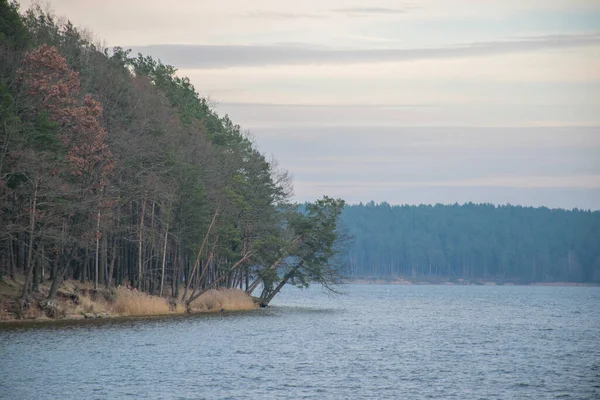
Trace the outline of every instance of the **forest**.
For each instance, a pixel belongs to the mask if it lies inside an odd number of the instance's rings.
[[[187,305],[210,288],[238,288],[251,294],[259,287],[261,305],[266,305],[286,282],[303,286],[315,281],[328,285],[338,282],[342,271],[328,260],[335,254],[336,222],[345,202],[324,196],[300,213],[289,201],[293,191],[290,175],[260,153],[249,136],[226,116],[219,116],[208,101],[200,96],[187,78],[176,75],[176,69],[149,56],[134,55],[122,48],[107,49],[95,43],[91,34],[37,6],[22,12],[16,2],[0,0],[0,231],[0,279],[24,278],[20,304],[26,308],[29,294],[37,292],[40,282],[53,281],[46,301],[52,301],[61,282],[68,279],[94,283],[94,288],[124,285],[148,293],[176,298]]]
[[[287,283],[303,287],[316,282],[328,288],[346,278],[402,278],[414,281],[443,282],[448,281],[533,283],[538,282],[600,282],[600,216],[598,212],[481,204],[449,205],[391,206],[387,203],[348,205],[342,200],[328,197],[301,206],[291,203],[293,188],[290,175],[258,150],[250,136],[226,116],[218,116],[210,102],[200,96],[188,78],[177,75],[177,69],[151,57],[119,48],[105,49],[94,41],[91,34],[37,6],[22,12],[16,2],[0,1],[0,280],[23,281],[19,305],[27,308],[30,295],[39,292],[39,284],[52,282],[45,301],[52,302],[61,283],[68,279],[93,284],[94,289],[126,286],[148,294],[173,298],[187,305],[212,288],[239,288],[266,306]]]
[[[352,239],[346,254],[350,264],[350,276],[356,278],[385,277],[434,282],[463,280],[467,282],[507,282],[524,284],[544,282],[577,282],[600,283],[600,212],[526,207],[508,205],[496,206],[489,204],[394,206],[384,203],[371,202],[366,204],[347,205],[343,211],[340,222]]]

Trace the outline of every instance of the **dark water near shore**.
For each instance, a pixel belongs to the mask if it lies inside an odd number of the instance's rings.
[[[0,326],[0,399],[229,399],[240,398],[263,399],[426,399],[430,398],[451,399],[600,399],[600,287],[496,287],[349,285],[343,288],[345,296],[329,297],[317,287],[304,292],[290,287],[276,299],[272,308],[255,312],[144,320],[100,321],[14,327]]]

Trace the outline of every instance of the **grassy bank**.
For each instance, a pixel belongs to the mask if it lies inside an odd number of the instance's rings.
[[[28,307],[24,309],[19,319],[17,309],[18,299],[22,285],[22,278],[14,280],[5,279],[0,281],[0,321],[13,321],[17,319],[36,320],[98,318],[123,317],[137,317],[184,314],[188,312],[182,303],[177,299],[155,296],[122,286],[118,288],[93,290],[93,284],[83,284],[77,281],[66,281],[61,284],[52,304],[47,304],[46,300],[49,290],[49,283],[40,284],[38,290],[29,295]],[[256,308],[254,301],[242,291],[233,289],[209,290],[189,305],[189,313],[250,310]]]

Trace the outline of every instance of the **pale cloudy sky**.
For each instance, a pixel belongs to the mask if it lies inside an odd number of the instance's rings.
[[[310,200],[325,194],[342,197],[351,202],[375,200],[393,203],[484,202],[600,209],[600,0],[417,0],[413,1],[271,0],[105,0],[101,1],[55,0],[50,3],[57,14],[68,17],[76,24],[90,29],[109,46],[118,45],[158,57],[192,80],[199,92],[216,102],[219,113],[228,113],[233,120],[249,130],[262,150],[275,156],[294,176],[296,200]]]

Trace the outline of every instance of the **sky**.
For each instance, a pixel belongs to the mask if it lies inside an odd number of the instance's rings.
[[[420,0],[416,1],[292,0],[118,0],[52,0],[51,9],[91,32],[106,46],[120,46],[150,55],[178,68],[178,75],[189,77],[201,95],[210,98],[219,114],[227,114],[252,136],[260,150],[275,157],[294,177],[295,201],[309,201],[324,195],[340,197],[351,203],[381,201],[397,204],[482,202],[600,210],[600,0]]]

